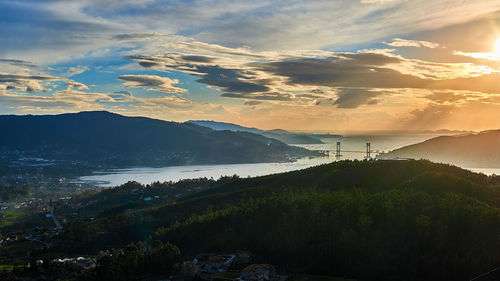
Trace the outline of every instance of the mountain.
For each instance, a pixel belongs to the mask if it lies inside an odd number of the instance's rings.
[[[141,117],[129,117],[107,112],[82,112],[73,114],[50,115],[34,116],[30,115],[22,116],[8,115],[0,116],[0,131],[4,133],[0,139],[0,151],[16,152],[21,157],[36,157],[54,160],[79,161],[92,164],[119,166],[144,165],[173,165],[223,163],[238,163],[288,161],[298,157],[318,155],[317,153],[300,148],[289,146],[279,141],[248,132],[217,131],[190,123],[177,123]]]
[[[226,130],[236,132],[249,132],[258,134],[281,141],[288,144],[324,144],[319,138],[314,135],[302,134],[298,134],[286,131],[281,129],[267,130],[268,131],[255,128],[244,127],[236,124],[220,122],[203,120],[191,120],[187,122],[189,123],[196,124],[202,126],[210,128],[214,130],[221,131]]]
[[[192,182],[140,184],[132,182],[79,199],[73,198],[70,202],[87,206],[79,211],[97,219],[91,221],[83,217],[78,221],[65,225],[65,233],[59,245],[87,251],[119,243],[124,248],[129,242],[143,240],[168,242],[178,246],[186,260],[200,253],[228,253],[244,250],[251,252],[259,263],[271,263],[286,271],[354,278],[361,280],[469,280],[500,265],[500,178],[481,175],[449,165],[411,160],[407,161],[341,161],[302,170],[254,178],[222,178],[218,181],[203,179]],[[164,199],[168,192],[184,195],[174,202],[144,203],[139,196],[153,196]],[[192,193],[193,188],[202,186],[202,191]]]
[[[205,120],[191,120],[186,122],[190,123],[205,127],[207,127],[217,131],[224,131],[222,130],[235,131],[250,132],[252,133],[261,134],[266,131],[255,128],[245,127],[236,124],[230,123],[220,122]]]
[[[398,157],[403,158],[426,159],[436,162],[449,163],[464,167],[500,168],[500,130],[491,130],[475,134],[471,134],[452,136],[441,136],[416,144],[400,148],[385,154],[379,155],[379,158],[393,158]]]

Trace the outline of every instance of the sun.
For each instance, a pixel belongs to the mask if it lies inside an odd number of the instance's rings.
[[[495,43],[494,50],[495,48],[495,53],[500,56],[500,37]]]

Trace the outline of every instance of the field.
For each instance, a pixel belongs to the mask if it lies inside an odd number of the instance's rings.
[[[12,265],[0,265],[0,271],[11,271],[15,269],[13,268],[21,268],[24,266],[16,265],[18,266]]]
[[[19,210],[8,211],[4,212],[1,213],[0,224],[0,228],[3,228],[11,225],[18,219],[24,216],[26,216],[26,211],[17,209]]]

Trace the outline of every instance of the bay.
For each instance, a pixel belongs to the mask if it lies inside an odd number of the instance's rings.
[[[148,184],[157,181],[177,181],[183,179],[197,178],[204,177],[217,179],[222,176],[228,176],[237,175],[241,177],[253,177],[285,172],[302,169],[345,159],[354,160],[360,160],[365,159],[366,153],[366,143],[370,141],[373,158],[380,152],[385,152],[405,146],[421,142],[437,136],[430,134],[420,134],[416,135],[383,135],[347,136],[340,138],[322,138],[323,144],[298,144],[297,146],[303,147],[312,150],[330,151],[330,155],[326,157],[307,158],[299,159],[295,162],[271,163],[231,164],[174,166],[156,168],[146,167],[139,167],[102,171],[96,171],[93,175],[80,177],[79,181],[88,183],[102,187],[108,187],[120,185],[129,181],[136,181],[144,184]],[[500,169],[492,169],[470,168],[468,169],[486,174],[500,174]],[[341,152],[342,156],[339,158],[335,157],[336,143],[341,142]]]

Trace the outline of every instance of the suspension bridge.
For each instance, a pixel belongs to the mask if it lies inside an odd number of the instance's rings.
[[[341,142],[339,141],[337,142],[336,143],[336,149],[334,150],[322,150],[320,151],[329,155],[334,152],[334,156],[338,159],[342,159],[340,158],[344,155],[341,153],[365,153],[364,159],[372,159],[376,157],[372,157],[372,154],[376,154],[384,151],[376,150],[372,149],[371,144],[371,142],[366,142],[366,149],[364,150],[342,150],[341,147]]]

